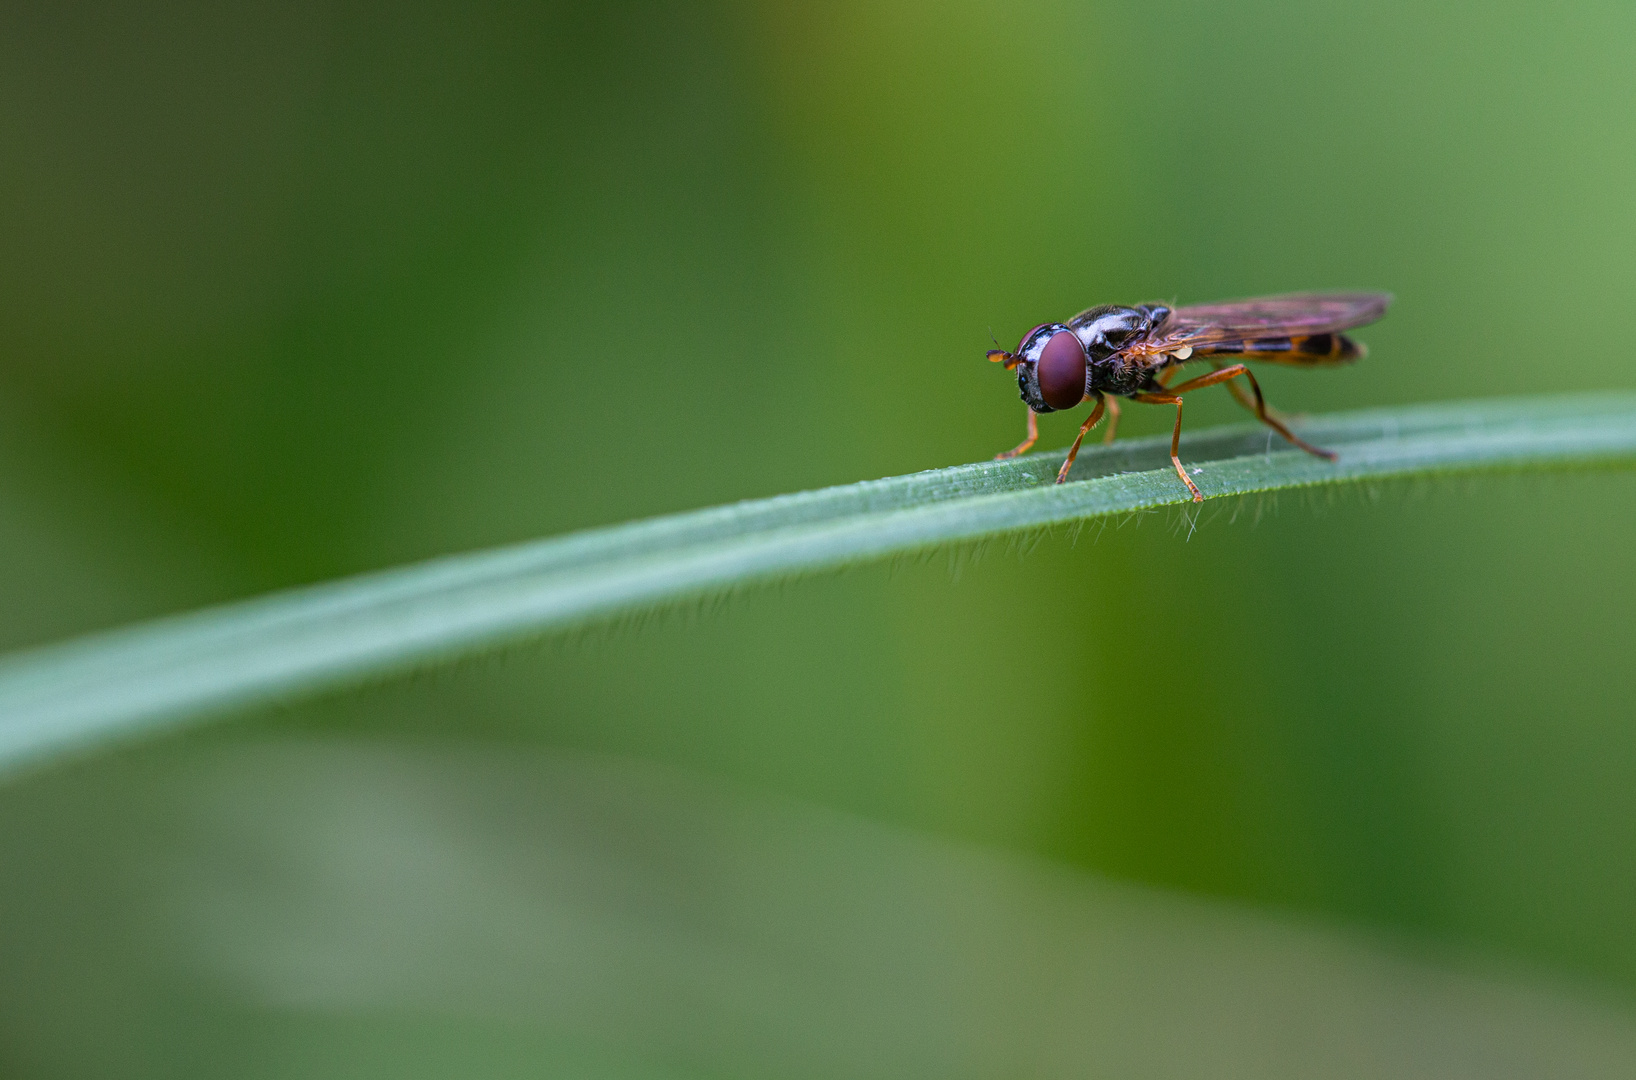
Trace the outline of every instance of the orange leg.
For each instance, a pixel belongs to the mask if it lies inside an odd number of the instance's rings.
[[[1282,421],[1269,413],[1257,381],[1243,363],[1216,370],[1170,389],[1170,394],[1178,395],[1193,389],[1201,388],[1223,382],[1228,382],[1242,375],[1249,381],[1254,394],[1254,411],[1261,420],[1295,445],[1312,454],[1334,462],[1338,456],[1333,452],[1316,447],[1295,436]]]
[[[995,455],[995,460],[1003,460],[1015,457],[1027,451],[1034,445],[1038,438],[1037,416],[1032,409],[1027,409],[1027,436],[1025,440],[1013,449]]]
[[[1247,410],[1259,416],[1254,399],[1242,389],[1236,381],[1229,380],[1226,384],[1228,390],[1239,404]],[[1277,410],[1263,402],[1263,407],[1267,415],[1282,422],[1287,418]],[[1213,365],[1215,370],[1225,370],[1221,365]]]
[[[1116,397],[1107,397],[1106,401],[1108,416],[1108,426],[1103,437],[1104,445],[1111,444],[1114,440],[1120,418],[1120,407]]]
[[[1203,502],[1203,496],[1193,481],[1187,474],[1179,459],[1179,437],[1181,428],[1182,408],[1182,398],[1174,394],[1141,393],[1132,396],[1135,401],[1154,404],[1174,404],[1177,408],[1177,415],[1172,437],[1171,459],[1176,472],[1191,493],[1193,502]],[[1184,387],[1191,385],[1183,383]]]
[[[1249,411],[1258,415],[1254,401],[1236,381],[1229,380],[1226,384],[1229,391],[1238,403]],[[1218,367],[1214,370],[1224,370],[1224,368]]]
[[[1203,358],[1194,354],[1189,360],[1176,361],[1162,371],[1157,377],[1155,381],[1168,392],[1171,390],[1170,383],[1183,372],[1185,366],[1189,363],[1196,363]]]
[[[1061,484],[1065,482],[1076,457],[1082,441],[1086,434],[1103,416],[1108,400],[1098,392],[1096,396],[1096,403],[1091,413],[1082,425],[1054,482]]]

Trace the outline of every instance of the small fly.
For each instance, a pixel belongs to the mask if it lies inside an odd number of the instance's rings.
[[[1041,324],[1025,334],[1015,352],[990,350],[987,358],[1016,370],[1021,396],[1028,407],[1026,440],[996,458],[1011,458],[1028,450],[1038,438],[1037,415],[1072,408],[1092,398],[1095,402],[1055,480],[1064,483],[1086,433],[1107,414],[1109,423],[1103,442],[1112,442],[1119,417],[1118,396],[1150,404],[1174,404],[1177,411],[1171,446],[1171,463],[1197,503],[1204,498],[1178,457],[1184,393],[1224,382],[1237,401],[1286,439],[1309,453],[1333,461],[1338,455],[1300,440],[1267,406],[1257,382],[1244,363],[1220,363],[1221,357],[1237,357],[1307,367],[1347,363],[1365,355],[1365,347],[1340,332],[1380,319],[1393,297],[1376,291],[1296,294],[1173,308],[1160,304],[1108,305],[1087,309],[1065,323]],[[1173,386],[1169,384],[1183,364],[1197,361],[1209,362],[1214,371]],[[1253,398],[1235,381],[1241,377],[1248,381]]]

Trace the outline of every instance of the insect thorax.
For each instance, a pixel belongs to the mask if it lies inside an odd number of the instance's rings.
[[[1151,373],[1146,366],[1125,362],[1120,351],[1147,336],[1169,316],[1171,310],[1163,305],[1144,304],[1135,306],[1105,305],[1089,309],[1075,316],[1066,324],[1084,344],[1090,364],[1088,389],[1110,394],[1125,396],[1142,391],[1151,379]]]
[[[1154,369],[1133,363],[1121,363],[1118,359],[1110,359],[1101,363],[1092,363],[1090,371],[1091,388],[1101,393],[1118,396],[1129,396],[1153,388]]]

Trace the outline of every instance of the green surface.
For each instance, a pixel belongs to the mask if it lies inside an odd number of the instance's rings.
[[[1308,418],[1476,400],[1547,403],[1636,390],[1620,337],[1636,282],[1636,13],[1628,6],[1103,3],[233,5],[102,3],[0,13],[0,649],[27,650],[288,589],[709,507],[982,461],[1022,435],[1015,385],[983,351],[1097,302],[1216,299],[1304,289],[1387,289],[1398,297],[1359,364],[1333,370],[1257,369],[1272,405]],[[1632,471],[1573,469],[1373,482],[1206,502],[952,553],[903,557],[416,670],[366,687],[244,709],[190,732],[36,761],[2,788],[0,1072],[26,1076],[272,1074],[525,1074],[538,1053],[579,1071],[819,1075],[792,1050],[733,1057],[743,1028],[698,1018],[701,1043],[679,1046],[665,1017],[633,1009],[626,1042],[560,1020],[531,981],[512,999],[271,999],[233,973],[277,950],[336,940],[325,910],[378,910],[382,947],[352,969],[390,985],[394,944],[444,957],[473,986],[529,926],[543,886],[505,877],[528,840],[492,848],[494,814],[433,794],[404,756],[473,753],[462,791],[527,787],[499,762],[580,754],[850,821],[1102,883],[1112,879],[1339,933],[1387,934],[1432,967],[1474,953],[1546,996],[1576,983],[1628,1010],[1636,990],[1636,741]],[[790,909],[746,891],[737,923],[601,921],[612,956],[651,940],[708,1002],[757,1000],[768,980],[822,967],[826,936],[804,951]],[[938,1046],[938,996],[901,992],[889,958],[814,983],[816,1033],[757,1046],[849,1045],[844,1001],[899,1001],[904,1045]],[[579,911],[710,909],[737,878],[672,841]],[[1338,1072],[1353,1044],[1334,1022],[1290,1032],[1263,1006],[1226,1024],[1188,1026],[1182,1011],[1124,1025],[1131,1045],[1166,1047],[1177,1031],[1260,1031],[1302,1076]],[[846,956],[892,956],[893,924],[860,867],[887,857],[845,829],[813,842],[838,851],[829,927],[854,927]],[[332,767],[358,780],[335,833],[275,792],[283,774],[261,754],[334,739],[360,749]],[[999,956],[1017,972],[1062,942],[990,933],[1028,920],[1032,894],[1014,894],[948,936],[953,956]],[[1189,399],[1189,433],[1244,423],[1227,393]],[[968,1073],[989,1073],[1022,1019],[964,1041]],[[1411,1041],[1381,1071],[1436,1070],[1445,1043]],[[334,850],[386,860],[359,876],[282,853]],[[1351,965],[1321,1000],[1326,1022],[1374,977]],[[1131,407],[1121,438],[1162,437],[1171,410]],[[263,840],[215,843],[198,828],[253,816]],[[1202,1071],[1107,1051],[1107,1073]],[[1302,946],[1249,934],[1247,970]],[[1041,447],[1065,447],[1077,416],[1047,416]],[[278,924],[284,890],[318,899]],[[1440,1013],[1421,1031],[1486,1031]],[[932,969],[922,988],[965,978],[959,965]],[[926,1072],[960,1071],[928,1050]]]
[[[58,751],[236,706],[306,696],[578,626],[859,563],[1191,502],[1168,462],[1169,440],[1162,437],[1083,451],[1068,484],[1054,484],[1063,454],[1038,454],[732,505],[433,562],[178,617],[0,661],[0,766],[14,767]],[[1257,495],[1306,487],[1526,468],[1593,467],[1636,462],[1636,396],[1603,395],[1555,400],[1498,401],[1402,408],[1322,418],[1302,424],[1302,433],[1340,455],[1333,463],[1274,443],[1263,427],[1205,433],[1183,445],[1190,472],[1210,497]]]

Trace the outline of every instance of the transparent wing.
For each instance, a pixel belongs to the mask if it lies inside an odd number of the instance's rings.
[[[1335,332],[1373,322],[1383,315],[1392,298],[1390,294],[1375,292],[1337,292],[1292,294],[1176,308],[1153,336],[1165,347],[1185,345],[1196,346],[1215,342],[1292,337]]]

